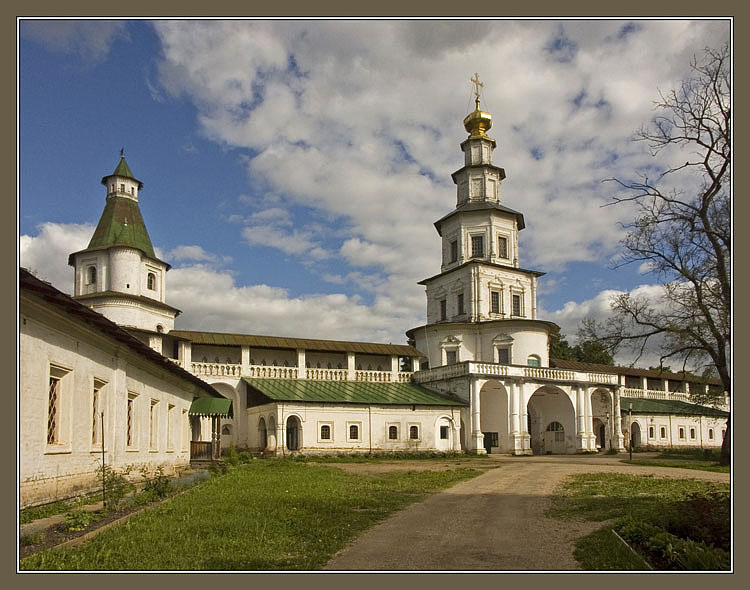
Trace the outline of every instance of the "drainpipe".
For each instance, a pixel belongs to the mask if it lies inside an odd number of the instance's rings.
[[[371,406],[368,405],[368,419],[369,441],[369,451],[371,455],[372,453],[372,431],[371,410]]]

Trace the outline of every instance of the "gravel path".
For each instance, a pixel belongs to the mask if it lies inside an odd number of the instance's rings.
[[[601,522],[568,522],[544,517],[555,489],[570,474],[607,471],[720,481],[729,481],[729,475],[695,470],[625,465],[612,456],[555,456],[518,458],[506,456],[493,456],[499,467],[428,498],[397,513],[358,537],[353,544],[336,554],[324,570],[422,571],[451,570],[463,571],[482,570],[497,571],[520,570],[575,570],[581,568],[573,557],[574,540],[601,527]],[[356,464],[345,468],[357,469]]]

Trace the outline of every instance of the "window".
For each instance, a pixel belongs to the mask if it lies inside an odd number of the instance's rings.
[[[479,258],[484,257],[484,236],[479,235],[471,237],[472,252],[472,258]]]
[[[521,295],[517,294],[512,294],[512,316],[522,316],[522,300]]]
[[[120,185],[120,190],[121,192],[125,192],[125,184],[123,183],[121,184]]]
[[[540,367],[541,365],[541,360],[539,356],[537,355],[530,355],[527,360],[527,366],[534,367]]]
[[[419,430],[418,426],[414,425],[413,425],[409,427],[409,438],[413,440],[415,440],[419,439]]]
[[[136,395],[129,392],[127,401],[126,420],[126,443],[129,448],[135,445],[135,407],[134,407]]]
[[[683,427],[679,427],[678,432],[678,436],[680,440],[685,440],[686,436],[685,435],[685,428]]]
[[[349,440],[358,440],[359,438],[359,429],[358,425],[353,424],[349,426]]]
[[[549,432],[554,432],[554,442],[564,442],[565,438],[564,428],[561,423],[554,421],[548,425],[546,430]]]
[[[714,438],[714,431],[711,427],[708,431],[708,436],[709,440],[713,440]]]
[[[92,395],[92,422],[91,441],[92,445],[97,445],[102,443],[102,410],[101,391],[105,384],[102,380],[94,379]]]
[[[696,429],[691,427],[689,431],[691,441],[692,439],[693,441],[696,437]]]
[[[491,313],[496,314],[500,314],[500,292],[496,291],[491,291],[491,298],[490,302],[491,310],[490,308]]]
[[[223,425],[221,431],[221,435],[231,435],[231,427],[228,425]]]
[[[650,439],[654,439],[655,437],[655,428],[652,426],[651,425],[648,429],[648,438]]]
[[[157,410],[158,400],[151,400],[149,418],[149,445],[150,449],[155,450],[157,447],[158,436],[157,423],[157,419],[158,415]]]
[[[457,295],[457,311],[458,315],[461,315],[465,313],[464,302],[464,295],[465,294],[461,293]]]
[[[320,430],[320,436],[321,440],[330,440],[331,438],[331,426],[327,424],[323,425],[321,425]]]
[[[450,253],[450,257],[449,261],[452,263],[456,262],[458,259],[458,243],[456,240],[452,240],[449,245]]]
[[[95,285],[97,281],[97,268],[94,266],[90,266],[87,268],[86,281],[86,285]]]
[[[388,427],[388,439],[391,440],[398,440],[398,427],[394,425],[392,425]]]
[[[147,278],[147,289],[151,290],[155,290],[156,289],[155,285],[156,279],[154,273],[148,273]]]
[[[445,299],[439,301],[440,309],[440,320],[444,321],[447,317],[447,303]]]
[[[498,363],[500,364],[507,365],[511,364],[510,361],[510,349],[506,347],[496,349],[498,350]]]
[[[660,426],[660,437],[661,439],[665,439],[666,437],[666,429],[663,425],[661,428]]]
[[[59,421],[60,391],[60,378],[50,374],[48,393],[48,409],[47,432],[47,444],[54,444],[59,442]]]
[[[506,259],[508,258],[508,241],[506,237],[498,237],[498,257]]]
[[[450,351],[446,351],[446,364],[448,365],[452,364],[456,364],[457,360],[457,351],[455,350],[448,350]]]
[[[167,448],[171,450],[174,448],[174,423],[175,406],[171,404],[168,404],[167,415]]]
[[[449,427],[444,425],[443,425],[441,426],[440,427],[440,439],[445,440],[449,439]]]

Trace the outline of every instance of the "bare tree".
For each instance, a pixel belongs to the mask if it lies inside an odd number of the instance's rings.
[[[612,300],[612,316],[602,324],[587,322],[581,328],[583,338],[594,337],[612,352],[625,347],[635,351],[637,359],[649,347],[661,351],[661,361],[681,362],[684,368],[714,366],[726,392],[730,390],[731,296],[731,86],[729,49],[726,45],[719,49],[706,49],[703,55],[691,61],[691,73],[678,88],[658,97],[655,117],[636,132],[635,140],[646,142],[653,156],[680,164],[669,165],[652,178],[641,173],[636,181],[611,178],[621,189],[609,205],[627,202],[634,204],[637,213],[634,221],[626,225],[627,234],[623,242],[623,257],[618,265],[643,263],[662,283],[658,296],[619,295]],[[721,456],[729,460],[728,429]]]

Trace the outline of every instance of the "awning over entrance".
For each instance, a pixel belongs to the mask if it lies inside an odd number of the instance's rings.
[[[200,397],[193,401],[189,410],[189,415],[206,416],[213,416],[232,417],[232,401],[226,398],[204,397]]]
[[[411,383],[393,383],[342,381],[322,381],[294,379],[265,379],[243,378],[249,387],[248,405],[260,405],[276,401],[288,401],[322,403],[340,403],[392,405],[464,406],[468,404],[460,400],[428,389],[422,386]]]

